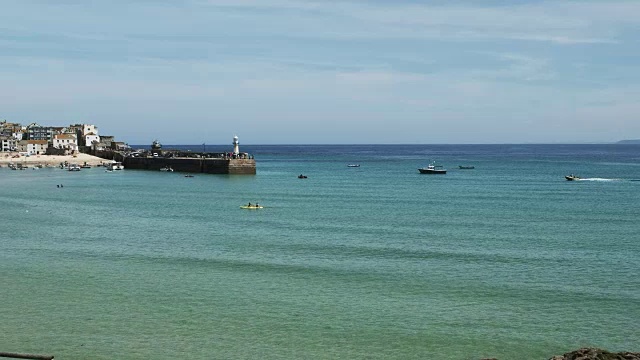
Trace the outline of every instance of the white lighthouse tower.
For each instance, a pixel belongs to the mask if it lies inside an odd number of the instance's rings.
[[[239,153],[239,143],[237,135],[233,137],[233,147],[234,145],[233,153],[234,155],[238,155]]]

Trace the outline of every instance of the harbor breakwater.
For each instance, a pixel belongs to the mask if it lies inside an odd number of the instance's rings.
[[[124,157],[122,161],[126,169],[153,170],[158,171],[162,168],[169,167],[178,172],[218,174],[231,174],[252,175],[256,175],[256,164],[254,159],[239,158],[179,158],[149,157]]]
[[[256,164],[255,159],[251,156],[246,155],[240,156],[227,156],[223,153],[212,153],[190,154],[192,156],[184,156],[184,153],[174,152],[160,152],[160,156],[153,156],[150,151],[147,154],[135,156],[118,151],[108,150],[102,151],[93,151],[92,155],[105,159],[122,162],[126,169],[159,171],[160,169],[169,167],[175,171],[191,173],[224,174],[256,175]]]

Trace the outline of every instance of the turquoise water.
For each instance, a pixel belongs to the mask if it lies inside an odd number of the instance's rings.
[[[109,174],[99,167],[72,173],[58,169],[16,171],[0,168],[0,331],[0,351],[54,354],[57,359],[476,359],[483,357],[543,359],[583,346],[639,351],[640,343],[640,185],[640,171],[640,145],[362,146],[259,146],[242,148],[254,154],[258,165],[256,176],[199,175],[186,179],[183,174],[126,170]],[[444,176],[422,175],[416,170],[434,159],[450,170]],[[238,207],[250,201],[265,206],[260,210],[243,210]],[[588,180],[567,183],[563,176],[573,172]],[[475,170],[459,170],[457,165],[475,165]],[[348,168],[348,163],[360,163],[360,168]]]

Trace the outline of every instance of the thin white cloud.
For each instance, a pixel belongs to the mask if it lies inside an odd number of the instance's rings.
[[[447,38],[461,40],[476,40],[499,39],[550,42],[558,44],[616,43],[622,26],[630,24],[639,25],[640,2],[623,1],[589,2],[559,2],[551,1],[533,4],[502,6],[483,6],[476,3],[438,6],[399,2],[379,3],[348,1],[325,2],[313,1],[268,1],[246,0],[242,1],[210,0],[206,4],[222,8],[275,9],[298,12],[299,17],[305,21],[307,32],[298,32],[299,36],[313,36],[365,38],[369,37],[388,38]],[[295,19],[290,19],[289,25],[296,24]],[[331,23],[332,27],[322,26]]]

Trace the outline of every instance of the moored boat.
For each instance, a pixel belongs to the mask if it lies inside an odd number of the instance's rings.
[[[122,163],[120,162],[113,161],[113,162],[107,164],[106,166],[108,171],[120,170],[124,170],[124,167]]]
[[[418,169],[421,174],[446,174],[447,170],[442,167],[444,166],[440,165],[436,165],[435,162],[430,163],[427,167],[421,168]]]

